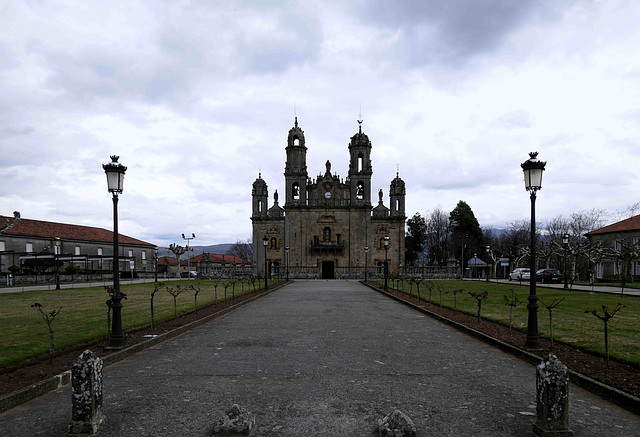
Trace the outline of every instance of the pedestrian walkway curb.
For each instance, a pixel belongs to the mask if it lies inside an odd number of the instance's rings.
[[[268,291],[263,292],[244,301],[226,308],[218,312],[214,313],[165,333],[157,335],[158,336],[110,354],[102,358],[104,367],[115,363],[147,348],[173,338],[214,319],[248,304],[277,290],[289,284],[287,282],[270,287]],[[22,389],[6,395],[0,398],[0,413],[4,412],[65,385],[71,382],[71,369]]]
[[[486,334],[430,311],[413,303],[404,300],[373,285],[362,282],[365,285],[399,302],[411,307],[436,319],[443,323],[455,328],[484,342],[498,348],[503,351],[534,365],[539,365],[543,358],[530,352],[494,338]],[[619,406],[637,415],[640,415],[640,398],[629,394],[569,369],[570,382]]]

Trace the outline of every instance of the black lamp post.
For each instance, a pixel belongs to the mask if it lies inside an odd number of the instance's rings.
[[[567,278],[567,252],[569,241],[569,237],[570,237],[568,233],[565,233],[562,237],[562,243],[564,247],[564,289],[568,289]]]
[[[108,187],[108,191],[112,193],[113,203],[114,228],[113,233],[113,283],[114,293],[110,300],[110,306],[112,310],[112,331],[109,340],[108,348],[119,349],[125,347],[125,340],[122,329],[122,325],[121,310],[122,306],[119,279],[119,253],[118,230],[118,216],[117,212],[118,196],[123,190],[123,183],[125,172],[127,168],[118,162],[119,156],[111,156],[112,162],[103,166],[107,177]]]
[[[158,282],[158,249],[156,246],[154,258],[155,270],[155,282]]]
[[[61,247],[61,238],[57,236],[54,239],[55,249],[56,271],[56,290],[60,290],[59,263],[59,258]]]
[[[385,283],[385,291],[389,290],[388,289],[387,287],[388,275],[388,262],[387,257],[390,240],[391,239],[387,236],[388,237],[384,237],[385,261],[384,265]]]
[[[487,245],[486,248],[487,257],[488,261],[491,261],[491,256],[490,258],[491,251],[490,246]],[[487,263],[487,271],[486,282],[489,282],[490,276],[490,270],[489,263]]]
[[[536,292],[536,257],[535,216],[535,208],[536,192],[541,189],[542,176],[546,163],[537,159],[538,152],[530,152],[530,159],[521,164],[523,170],[525,186],[526,190],[530,192],[531,206],[531,225],[530,248],[530,292],[528,298],[528,323],[525,347],[531,349],[540,349],[539,341],[537,311],[539,307]]]
[[[268,241],[269,243],[267,236],[265,235],[262,240],[264,248],[264,266],[265,286],[265,290],[268,290],[268,276],[267,267],[268,269],[267,260],[267,251]]]
[[[365,255],[365,279],[364,277],[365,282],[367,282],[368,276],[367,272],[368,264],[368,255],[369,247],[367,246],[364,247]]]
[[[287,246],[285,247],[286,257],[286,280],[288,283],[289,279],[289,246]]]

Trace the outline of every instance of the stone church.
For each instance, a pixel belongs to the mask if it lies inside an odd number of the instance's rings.
[[[331,173],[331,163],[327,160],[325,172],[312,179],[307,172],[305,137],[296,117],[294,126],[289,130],[286,149],[284,205],[280,206],[278,192],[274,191],[272,207],[268,205],[268,185],[259,174],[252,186],[253,261],[260,275],[264,275],[266,251],[267,268],[272,276],[276,274],[285,275],[287,265],[290,277],[349,278],[364,277],[365,266],[370,277],[382,277],[385,258],[385,238],[389,239],[386,253],[390,277],[396,275],[404,263],[405,239],[405,183],[398,175],[391,181],[389,191],[389,207],[384,205],[382,188],[378,192],[377,205],[373,208],[371,198],[371,179],[373,173],[371,159],[372,145],[367,135],[362,132],[362,120],[358,120],[359,131],[351,137],[349,145],[350,162],[347,179],[343,179],[336,173]]]

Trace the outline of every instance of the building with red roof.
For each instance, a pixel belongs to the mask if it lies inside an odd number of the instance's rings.
[[[113,270],[113,232],[103,228],[27,219],[20,219],[18,224],[3,231],[0,235],[0,272],[7,272],[10,266],[21,266],[27,260],[58,257],[63,266],[71,264],[86,271]],[[119,247],[120,271],[155,272],[155,263],[156,245],[119,233]],[[14,218],[0,216],[0,223],[13,222]],[[56,247],[56,237],[60,239],[60,245]]]
[[[640,215],[636,215],[585,234],[588,239],[590,244],[594,245],[598,244],[604,249],[610,249],[607,253],[619,253],[619,257],[606,256],[607,250],[601,252],[606,255],[596,264],[596,278],[603,278],[624,275],[640,276]]]

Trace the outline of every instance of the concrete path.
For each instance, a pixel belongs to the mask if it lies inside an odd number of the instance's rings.
[[[256,415],[259,436],[376,436],[376,421],[397,407],[413,418],[420,436],[525,436],[535,421],[535,368],[439,323],[356,282],[336,281],[298,281],[220,318],[105,369],[104,406],[108,426],[102,435],[206,436],[219,416],[236,402]],[[25,435],[61,436],[65,431],[71,416],[70,388],[66,387],[0,415],[0,434],[4,436]],[[572,386],[571,391],[571,427],[576,436],[640,436],[640,418]]]

